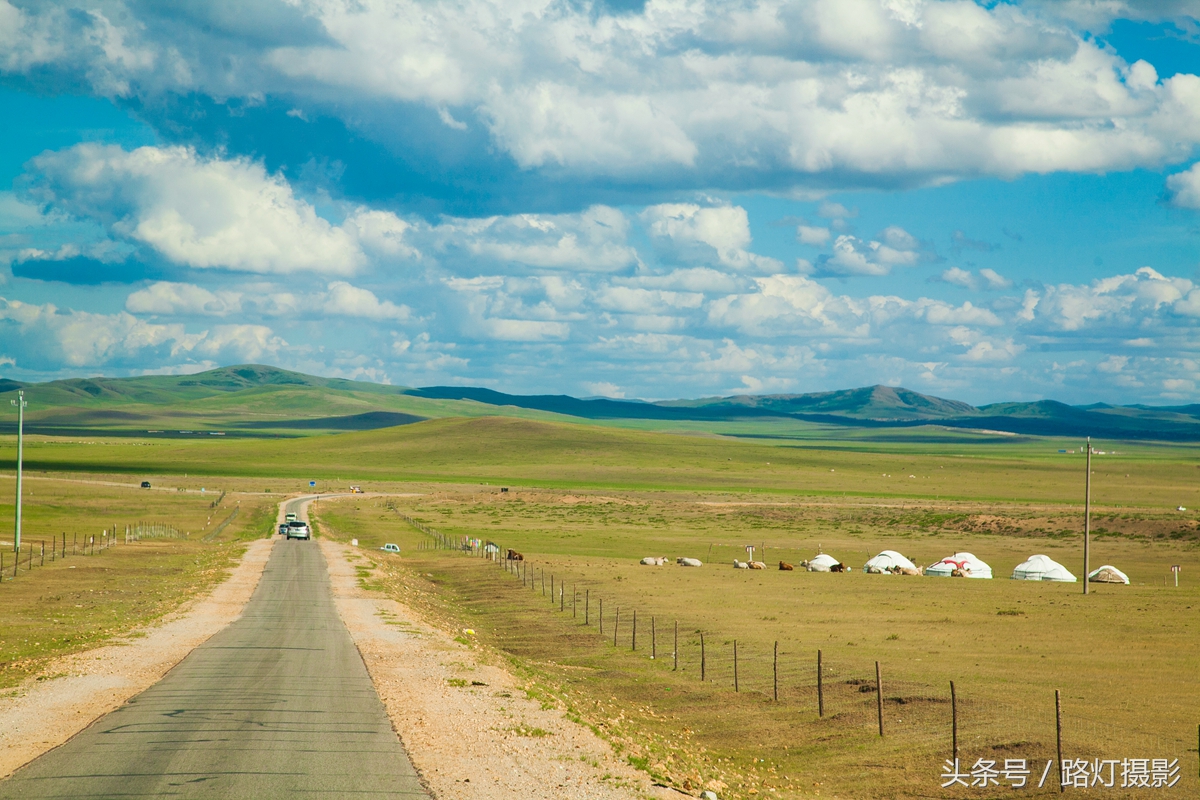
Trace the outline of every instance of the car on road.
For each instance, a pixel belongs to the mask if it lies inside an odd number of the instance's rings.
[[[145,489],[151,488],[151,483],[148,481],[142,481],[140,485],[141,488],[147,488]]]
[[[297,514],[293,513],[288,513],[285,517],[285,522],[290,523],[298,519]]]
[[[288,540],[295,539],[302,539],[306,540],[310,539],[310,530],[307,523],[299,520],[294,520],[287,523],[287,530],[285,535]]]
[[[387,543],[379,549],[386,552],[395,553],[401,552],[399,546],[393,543]]]
[[[289,526],[287,522],[279,524],[278,529],[278,533],[281,535],[286,535]]]
[[[354,485],[355,486],[350,486],[350,490],[352,494],[360,494],[364,493],[360,486]]]

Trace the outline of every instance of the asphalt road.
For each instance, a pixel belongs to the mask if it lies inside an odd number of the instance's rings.
[[[392,727],[354,643],[336,611],[323,555],[314,541],[278,541],[243,616],[193,652],[158,683],[61,746],[31,763],[0,784],[0,798],[122,798],[126,797],[263,798],[310,796],[428,797]]]

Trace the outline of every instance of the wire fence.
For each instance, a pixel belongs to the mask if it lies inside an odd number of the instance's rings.
[[[14,581],[38,567],[42,567],[70,557],[98,555],[119,544],[131,544],[144,539],[178,538],[187,539],[189,534],[167,523],[147,522],[127,523],[119,532],[117,525],[104,529],[98,534],[62,533],[46,538],[33,539],[23,538],[19,552],[14,541],[0,546],[0,582]]]
[[[570,616],[577,624],[589,627],[608,645],[716,688],[758,697],[814,717],[831,730],[885,737],[922,761],[942,765],[944,789],[1002,787],[1050,791],[1146,788],[1173,794],[1195,790],[1200,766],[1200,727],[1192,723],[1145,727],[1144,703],[1115,694],[1089,698],[1075,691],[1065,694],[1015,683],[1002,687],[956,682],[934,685],[906,672],[902,665],[834,656],[787,638],[765,643],[707,629],[616,599],[604,585],[559,575],[495,541],[470,537],[449,537],[397,511],[411,525],[431,538],[420,548],[462,552],[505,571],[520,587],[546,600],[547,609]],[[519,645],[521,632],[505,632],[505,646]]]

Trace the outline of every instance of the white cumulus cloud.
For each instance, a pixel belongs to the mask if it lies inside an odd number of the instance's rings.
[[[207,159],[184,147],[141,147],[129,152],[117,146],[81,144],[66,150],[47,153],[34,159],[29,194],[47,206],[106,225],[114,236],[147,245],[174,263],[195,268],[220,268],[262,273],[312,272],[347,275],[356,271],[365,259],[354,234],[319,217],[312,205],[296,197],[283,177],[269,175],[260,164],[243,159]]]

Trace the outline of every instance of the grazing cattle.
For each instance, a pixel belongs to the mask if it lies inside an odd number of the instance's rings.
[[[802,560],[799,564],[798,566],[802,568],[807,569],[809,566],[809,561],[807,560]]]
[[[513,561],[523,561],[523,554],[519,553],[519,552],[512,549],[507,549],[506,559]]]
[[[686,567],[698,567],[702,566],[702,562],[698,559],[685,557],[677,558],[677,564]]]
[[[760,561],[750,561],[748,565],[750,569],[762,570],[766,569],[765,563]]]
[[[839,562],[839,563],[831,566],[829,570],[831,572],[841,573],[849,571],[849,568],[844,564]]]
[[[793,571],[795,567],[791,564],[787,563],[783,561],[779,561],[779,570],[784,571]]]
[[[640,562],[641,565],[663,566],[667,563],[667,557],[644,557]]]
[[[742,562],[734,558],[733,562],[733,566],[737,569],[749,569],[749,564],[746,562]]]
[[[892,569],[893,573],[903,575],[920,576],[921,574],[920,570],[908,567],[897,566]]]

